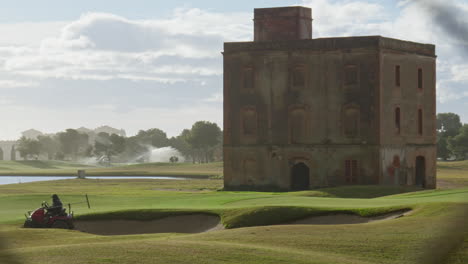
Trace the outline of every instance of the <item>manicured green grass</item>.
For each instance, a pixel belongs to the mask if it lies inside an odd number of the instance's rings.
[[[464,186],[468,186],[468,160],[466,161],[442,162],[437,162],[437,170],[438,188],[445,188],[443,189],[452,188],[459,188]]]
[[[468,232],[466,223],[468,207],[468,191],[466,162],[439,164],[440,179],[451,184],[436,190],[423,190],[399,187],[365,186],[340,187],[298,192],[242,192],[220,191],[223,181],[218,179],[166,180],[137,179],[129,180],[66,180],[16,184],[0,186],[0,238],[7,238],[7,250],[0,250],[0,264],[6,254],[13,255],[25,264],[60,263],[254,263],[350,263],[358,264],[379,263],[466,263],[468,259]],[[174,215],[198,213],[219,214],[225,226],[230,229],[202,234],[155,234],[120,236],[101,236],[82,233],[77,231],[44,229],[22,229],[23,213],[39,206],[42,200],[49,200],[52,193],[58,193],[64,203],[81,202],[85,193],[89,195],[92,208],[88,209],[83,203],[72,206],[77,218],[106,220],[121,219],[148,220]],[[346,225],[276,225],[309,216],[337,213],[358,214],[364,216],[376,215],[411,207],[413,212],[407,216],[397,219],[366,224]],[[165,170],[190,173],[188,165],[151,164],[145,165],[127,166],[128,171],[146,170],[155,172]],[[198,167],[193,173],[204,171],[220,172],[220,164],[209,164]],[[439,259],[450,249],[449,260]]]

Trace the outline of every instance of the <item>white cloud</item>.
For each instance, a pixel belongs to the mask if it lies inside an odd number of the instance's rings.
[[[203,101],[213,103],[222,103],[223,101],[223,94],[219,93],[214,93],[216,94],[213,94],[209,97],[203,100]]]
[[[45,39],[37,50],[29,47],[0,47],[0,55],[6,55],[0,59],[0,65],[6,73],[32,78],[45,79],[49,78],[79,80],[105,80],[118,79],[159,81],[163,83],[185,82],[205,77],[222,75],[222,71],[220,67],[222,44],[226,39],[237,39],[246,34],[246,24],[235,24],[236,17],[246,17],[242,14],[226,14],[227,18],[233,18],[232,26],[224,29],[218,20],[224,15],[206,12],[198,9],[176,10],[174,18],[167,20],[131,20],[111,14],[97,13],[88,13],[63,27],[59,36]],[[173,57],[172,61],[167,60],[161,61],[165,57]],[[210,30],[206,30],[209,25],[213,25]]]
[[[32,87],[40,85],[38,84],[40,83],[36,82],[20,81],[16,80],[0,80],[0,90],[3,89],[19,88],[24,87]]]
[[[60,33],[61,28],[63,28],[68,22],[34,22],[12,23],[0,23],[0,36],[9,36],[7,37],[0,37],[0,46],[11,46],[15,45],[26,46],[38,46],[43,39],[56,36]]]
[[[312,8],[313,24],[313,34],[314,38],[321,37],[334,37],[345,36],[362,35],[366,28],[373,28],[375,23],[381,23],[389,18],[386,14],[384,7],[378,4],[370,3],[363,1],[341,1],[319,0],[303,0],[302,3],[304,6],[308,6]]]

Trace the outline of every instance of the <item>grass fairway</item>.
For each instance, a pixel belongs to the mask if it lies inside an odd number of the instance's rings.
[[[178,181],[145,179],[69,180],[17,184],[0,186],[0,238],[6,239],[5,249],[0,250],[0,263],[5,263],[10,256],[23,263],[30,264],[55,263],[279,263],[350,263],[357,264],[380,263],[468,263],[467,221],[468,217],[468,163],[439,163],[439,179],[446,184],[443,188],[436,190],[366,186],[357,186],[284,193],[252,192],[230,192],[218,191],[222,186],[222,179],[199,179]],[[171,215],[202,212],[220,215],[224,224],[229,229],[201,234],[153,234],[118,236],[101,236],[66,230],[38,229],[20,229],[25,211],[36,208],[42,200],[50,200],[50,193],[58,193],[64,203],[81,201],[84,193],[89,195],[92,206],[90,210],[81,204],[73,207],[77,218],[109,221],[113,219],[146,220],[156,219]],[[413,209],[412,213],[404,217],[386,221],[352,225],[276,225],[313,215],[333,214],[339,212],[367,216],[376,215],[405,208]],[[204,170],[219,170],[220,164],[205,165]],[[451,254],[445,259],[447,250]]]

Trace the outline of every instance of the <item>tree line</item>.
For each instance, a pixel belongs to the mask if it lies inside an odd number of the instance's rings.
[[[179,136],[169,138],[163,130],[156,128],[145,130],[140,130],[135,136],[125,137],[115,134],[110,134],[103,132],[96,134],[93,132],[84,133],[74,129],[70,129],[51,135],[42,135],[34,139],[23,137],[19,140],[16,150],[19,151],[21,157],[26,160],[33,159],[65,160],[78,161],[84,158],[92,158],[104,163],[117,162],[148,162],[148,154],[152,149],[157,148],[171,147],[179,151],[186,161],[197,163],[203,163],[222,160],[222,132],[217,124],[206,121],[198,121],[192,125],[191,129],[184,129]],[[173,158],[169,161],[173,162],[178,161],[178,159]]]
[[[468,158],[468,124],[461,124],[459,115],[452,113],[439,113],[437,116],[437,157],[443,160],[453,159],[460,160],[464,160]]]

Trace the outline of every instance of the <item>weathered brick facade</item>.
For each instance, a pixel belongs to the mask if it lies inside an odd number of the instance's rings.
[[[357,184],[417,185],[435,189],[436,178],[435,69],[436,65],[435,46],[375,36],[312,39],[312,26],[311,9],[300,7],[255,9],[255,42],[224,43],[224,187],[233,189],[245,187],[256,188],[307,189],[317,187]]]

